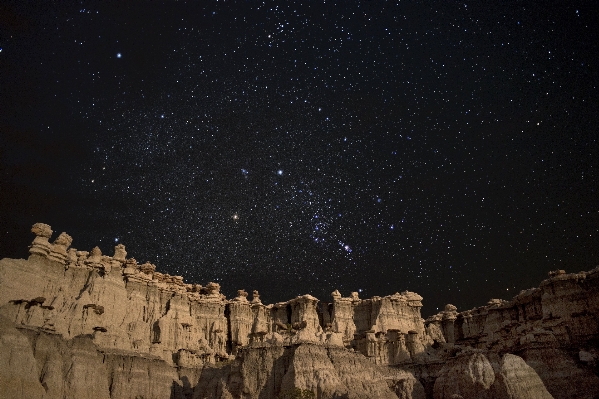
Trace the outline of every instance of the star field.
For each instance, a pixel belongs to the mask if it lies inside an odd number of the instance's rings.
[[[530,3],[396,2],[374,0],[342,2],[91,2],[51,5],[10,2],[2,8],[6,22],[0,31],[1,98],[0,183],[0,256],[25,257],[32,223],[45,222],[74,236],[73,246],[86,251],[97,245],[108,255],[117,243],[125,244],[130,257],[155,263],[160,271],[183,276],[189,282],[218,281],[229,298],[240,288],[259,290],[266,304],[309,293],[327,302],[333,289],[368,297],[409,290],[424,296],[424,317],[451,302],[463,310],[486,303],[491,297],[508,299],[546,277],[548,270],[565,269],[570,272],[593,268],[599,261],[599,204],[597,200],[598,37],[593,6],[586,2],[538,6]]]

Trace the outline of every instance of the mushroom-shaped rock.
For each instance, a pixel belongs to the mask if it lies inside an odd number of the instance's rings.
[[[258,291],[257,290],[253,290],[252,296],[252,300],[251,303],[254,304],[260,304],[262,303],[260,299],[260,295]]]
[[[72,241],[72,237],[63,231],[57,238],[54,242],[50,251],[48,255],[48,259],[56,261],[66,265],[67,255],[67,248],[71,245]]]
[[[458,314],[457,311],[457,307],[451,304],[447,304],[444,309],[442,313],[442,319],[444,320],[448,320],[452,321],[456,319]]]
[[[220,285],[218,284],[219,283],[209,282],[206,287],[208,294],[209,297],[219,297],[220,295]]]
[[[41,237],[50,238],[53,232],[50,225],[49,225],[42,223],[37,223],[32,226],[31,232],[35,234],[36,236]]]
[[[446,304],[444,308],[444,311],[450,312],[454,312],[457,311],[457,307],[451,304]]]
[[[31,254],[35,254],[43,256],[47,256],[51,249],[52,245],[47,241],[51,236],[53,231],[49,225],[42,223],[37,223],[32,226],[31,232],[37,236],[32,243],[29,251]]]
[[[191,291],[191,292],[195,293],[199,293],[201,291],[202,287],[200,284],[192,284]]]
[[[409,300],[422,300],[423,298],[418,294],[414,292],[408,291],[407,290],[400,293],[404,296]]]
[[[157,267],[149,262],[147,262],[143,264],[140,267],[141,272],[144,273],[148,275],[151,275],[155,272],[156,268]]]
[[[122,263],[126,262],[126,257],[127,253],[123,244],[119,244],[115,246],[115,252],[113,258],[118,261]]]
[[[72,241],[72,237],[63,231],[52,244],[60,246],[65,250],[66,253],[66,248],[67,248],[71,245]]]
[[[97,246],[91,250],[91,252],[86,263],[94,265],[94,264],[98,264],[101,262],[102,254],[101,249]]]
[[[341,298],[341,294],[337,289],[331,293],[331,297],[332,296],[334,301],[336,301],[340,299]]]
[[[233,301],[240,302],[248,302],[247,299],[248,293],[243,289],[241,289],[237,291],[237,297],[234,298]]]

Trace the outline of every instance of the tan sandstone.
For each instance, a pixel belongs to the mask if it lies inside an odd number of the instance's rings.
[[[31,230],[36,236],[30,248],[30,259],[0,259],[0,398],[215,398],[274,399],[296,388],[313,392],[316,398],[584,398],[593,399],[599,388],[597,373],[599,326],[597,320],[599,305],[598,285],[599,269],[573,274],[555,272],[537,288],[525,291],[509,301],[492,300],[485,306],[461,313],[452,305],[424,321],[421,316],[422,297],[410,291],[362,300],[355,292],[345,297],[336,289],[329,304],[308,294],[269,306],[262,303],[256,290],[249,301],[247,291],[241,290],[230,300],[220,293],[220,284],[209,282],[205,285],[185,283],[182,277],[157,272],[155,265],[130,259],[123,244],[116,245],[113,256],[104,255],[98,246],[87,252],[69,248],[73,240],[66,232],[51,243],[52,227],[38,222]]]

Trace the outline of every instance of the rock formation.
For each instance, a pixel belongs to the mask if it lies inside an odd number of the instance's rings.
[[[219,284],[186,284],[182,277],[157,272],[155,265],[128,258],[123,244],[116,245],[114,256],[103,255],[98,246],[88,252],[69,248],[73,239],[64,232],[51,244],[52,227],[38,222],[31,230],[36,236],[30,248],[30,259],[0,259],[0,398],[245,398],[278,398],[295,389],[313,392],[315,398],[598,398],[599,388],[599,268],[576,274],[555,271],[537,288],[522,292],[510,301],[492,300],[485,306],[460,313],[453,304],[425,321],[420,315],[422,297],[410,291],[361,300],[356,292],[345,298],[336,289],[329,304],[308,295],[265,306],[256,290],[249,301],[247,292],[241,289],[232,300],[221,294]]]
[[[442,337],[436,332],[437,342],[447,342],[444,346],[459,350],[466,348],[476,348],[487,352],[500,354],[509,353],[519,355],[538,375],[551,395],[556,398],[596,398],[599,393],[599,369],[596,361],[599,357],[599,266],[591,271],[567,274],[562,270],[550,272],[548,279],[541,282],[540,287],[522,291],[510,301],[491,299],[486,306],[458,313],[453,305],[447,305],[444,311],[427,319],[424,325],[432,336],[434,331],[442,331]],[[516,365],[511,359],[508,364]]]

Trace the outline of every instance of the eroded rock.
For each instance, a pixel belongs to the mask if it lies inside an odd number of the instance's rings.
[[[124,245],[116,245],[114,256],[103,255],[98,246],[88,252],[69,248],[73,239],[64,232],[51,244],[52,227],[39,223],[31,228],[35,236],[28,260],[0,259],[0,315],[6,322],[0,332],[0,392],[9,392],[11,398],[69,398],[80,397],[121,398],[140,397],[273,398],[293,388],[312,392],[319,398],[439,398],[593,398],[599,390],[599,378],[596,374],[599,330],[599,269],[572,274],[555,271],[537,288],[523,291],[511,300],[491,299],[486,306],[461,312],[452,305],[424,321],[421,316],[422,297],[410,291],[365,299],[354,292],[345,298],[337,289],[332,294],[332,303],[323,303],[309,294],[272,305],[264,305],[255,289],[249,302],[246,290],[239,290],[235,298],[227,300],[217,283],[189,284],[181,277],[158,272],[155,265],[128,258]]]

